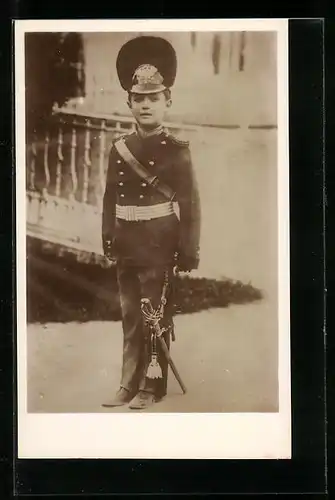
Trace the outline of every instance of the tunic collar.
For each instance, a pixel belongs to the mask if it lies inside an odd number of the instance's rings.
[[[137,125],[136,130],[137,135],[141,138],[144,139],[158,136],[159,135],[166,132],[165,126],[161,125],[154,129],[149,131],[144,130]]]

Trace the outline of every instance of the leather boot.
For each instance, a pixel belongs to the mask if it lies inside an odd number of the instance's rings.
[[[129,408],[132,409],[145,409],[152,405],[155,401],[155,397],[153,393],[147,391],[141,390],[140,390],[137,395],[133,398],[129,404]]]
[[[103,407],[113,407],[122,406],[130,402],[133,396],[133,394],[128,390],[122,387],[120,387],[120,388],[113,399],[107,402],[102,404]]]

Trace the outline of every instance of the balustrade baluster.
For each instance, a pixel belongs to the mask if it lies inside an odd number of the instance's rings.
[[[50,139],[49,134],[47,131],[45,136],[44,151],[44,174],[45,178],[44,185],[42,189],[42,195],[45,200],[48,196],[48,193],[50,182],[49,157],[49,149]]]
[[[85,145],[84,152],[83,175],[83,181],[82,202],[87,204],[88,196],[89,174],[89,169],[91,165],[90,152],[90,120],[86,121]]]
[[[37,139],[35,134],[32,140],[30,153],[31,153],[30,161],[28,167],[28,173],[27,206],[27,222],[34,224],[38,223],[39,213],[39,203],[38,194],[36,190],[35,180],[36,174],[37,148]]]
[[[74,120],[72,129],[71,146],[71,154],[70,167],[72,186],[71,193],[70,191],[69,198],[72,201],[76,200],[75,199],[75,195],[77,191],[78,182],[76,168],[76,153],[77,145],[76,126],[77,124]]]
[[[106,120],[102,120],[101,122],[100,131],[100,139],[99,162],[99,175],[100,189],[100,193],[101,195],[99,200],[100,208],[102,207],[102,201],[104,193],[105,187],[105,159],[106,137]]]
[[[117,139],[122,133],[122,130],[121,125],[119,121],[116,121],[115,128],[115,135]]]
[[[35,135],[32,143],[31,146],[31,159],[29,171],[29,189],[33,191],[35,191],[36,187],[35,186],[36,166],[37,152],[36,141],[36,137]]]
[[[57,156],[56,177],[56,182],[55,193],[57,197],[60,197],[61,193],[61,185],[63,165],[64,160],[63,151],[63,132],[62,127],[60,124],[58,132],[57,149]]]

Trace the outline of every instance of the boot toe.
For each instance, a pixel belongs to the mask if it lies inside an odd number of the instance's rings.
[[[155,397],[154,394],[148,392],[140,391],[131,401],[129,404],[129,408],[132,409],[145,409],[152,405],[155,401]]]
[[[123,388],[121,388],[117,393],[113,399],[102,404],[103,407],[115,407],[122,406],[128,403],[132,398],[132,394],[127,390]]]

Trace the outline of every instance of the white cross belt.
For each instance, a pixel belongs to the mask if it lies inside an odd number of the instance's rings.
[[[168,216],[174,213],[174,207],[172,202],[159,203],[159,204],[146,206],[124,206],[116,204],[116,217],[123,220],[130,221],[141,221],[154,219],[162,217]]]

